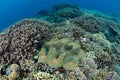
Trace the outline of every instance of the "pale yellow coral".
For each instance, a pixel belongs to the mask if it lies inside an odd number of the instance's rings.
[[[65,69],[70,70],[78,66],[79,64],[79,60],[86,56],[86,55],[82,49],[80,47],[79,43],[76,41],[71,41],[71,40],[67,38],[62,38],[64,39],[53,39],[48,42],[45,43],[41,49],[41,50],[38,55],[39,55],[38,62],[41,62],[49,64],[51,66],[56,68],[59,67],[63,66]]]
[[[33,75],[35,80],[58,80],[56,76],[48,73],[43,72],[39,72]]]
[[[11,69],[14,73],[15,72],[19,71],[19,65],[15,64],[13,64],[11,65]]]
[[[111,44],[108,40],[107,41],[104,34],[102,33],[95,33],[97,34],[93,34],[92,36],[95,41],[98,41],[104,43],[104,45],[108,46],[109,48]]]
[[[16,80],[19,76],[20,75],[16,72],[12,72],[8,77],[9,77],[9,80]]]
[[[7,78],[9,77],[5,75],[1,76],[0,74],[0,80],[10,80]]]
[[[104,39],[102,35],[99,33],[95,33],[97,34],[93,34],[93,39],[98,40],[99,40],[99,41]]]

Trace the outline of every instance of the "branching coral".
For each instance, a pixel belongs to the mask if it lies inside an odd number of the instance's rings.
[[[107,65],[109,68],[113,66],[113,64],[117,63],[116,62],[116,59],[112,56],[104,54],[106,53],[104,52],[100,54],[100,56],[99,54],[95,60],[96,64],[97,62],[98,68],[105,68]]]
[[[44,42],[48,40],[50,36],[50,32],[49,27],[51,25],[45,22],[32,19],[26,19],[24,20],[23,20],[13,25],[5,31],[4,32],[0,34],[0,56],[1,54],[0,58],[3,66],[7,66],[9,64],[18,62],[21,59],[31,59],[36,52],[38,47],[39,49],[40,47]]]
[[[47,64],[46,64],[39,62],[34,65],[34,70],[37,71],[41,71],[46,72],[52,74],[53,74],[53,73],[55,70],[55,68],[51,67]]]
[[[104,22],[102,22],[102,19],[99,19],[93,16],[92,16],[84,15],[86,16],[82,16],[82,17],[71,20],[71,22],[75,24],[76,26],[80,27],[89,32],[94,33],[99,33],[102,29],[103,25],[104,27]]]
[[[97,65],[93,59],[88,57],[87,57],[83,59],[82,59],[80,64],[80,68],[83,73],[89,78],[95,76],[99,73],[99,70],[97,70]]]
[[[48,73],[42,72],[37,72],[39,73],[32,75],[35,77],[32,79],[37,80],[60,80],[59,77],[58,77],[54,75],[52,75]]]
[[[52,40],[48,42],[46,42],[39,53],[39,60],[37,61],[49,64],[51,66],[55,67],[55,68],[63,66],[65,69],[70,70],[78,66],[79,62],[79,60],[86,56],[84,52],[80,49],[80,46],[77,41],[75,42],[73,42],[66,38],[58,40]]]

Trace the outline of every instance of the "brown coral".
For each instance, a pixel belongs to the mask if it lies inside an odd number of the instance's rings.
[[[2,33],[0,35],[0,51],[1,61],[3,66],[7,66],[9,64],[18,62],[21,59],[31,59],[36,52],[38,47],[39,49],[40,47],[44,42],[44,41],[48,40],[50,36],[49,35],[50,32],[49,27],[51,25],[45,22],[32,19],[26,19],[24,20],[23,20],[13,25]]]
[[[100,56],[99,54],[95,60],[96,64],[97,62],[98,68],[98,69],[100,68],[104,69],[102,68],[105,68],[107,65],[109,68],[112,67],[112,65],[116,63],[116,58],[115,60],[114,56],[112,56],[104,54],[106,52],[101,53]]]
[[[87,31],[93,33],[97,33],[101,31],[103,26],[104,26],[104,24],[101,19],[95,18],[97,17],[92,16],[84,15],[86,16],[82,16],[82,17],[71,20],[71,22],[77,26],[82,28]]]

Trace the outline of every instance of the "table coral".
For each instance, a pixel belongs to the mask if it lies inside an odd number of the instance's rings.
[[[39,62],[41,62],[49,64],[49,65],[54,67],[57,68],[63,66],[65,69],[70,70],[78,66],[79,62],[79,60],[86,56],[84,52],[83,53],[83,49],[82,51],[79,44],[77,41],[73,42],[71,41],[67,38],[64,38],[59,40],[57,39],[58,40],[54,39],[53,39],[48,42],[46,42],[40,51],[38,55],[39,55],[38,63]]]

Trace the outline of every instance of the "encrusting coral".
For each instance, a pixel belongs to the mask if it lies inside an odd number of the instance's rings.
[[[85,58],[85,54],[83,50],[81,50],[79,43],[77,41],[73,42],[71,41],[67,38],[64,38],[59,40],[57,39],[53,39],[48,42],[45,43],[41,49],[38,55],[39,55],[38,63],[39,62],[41,62],[49,64],[49,65],[54,67],[57,68],[63,66],[65,69],[70,70],[78,66],[79,62],[79,60],[83,58],[84,56]]]

